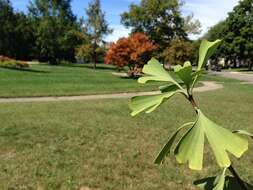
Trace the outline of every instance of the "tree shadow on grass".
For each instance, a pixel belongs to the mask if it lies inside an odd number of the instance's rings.
[[[94,70],[94,68],[93,64],[58,64],[60,65],[56,65],[59,66],[67,67],[78,68],[85,68]],[[117,70],[116,68],[108,66],[109,65],[99,63],[99,64],[96,65],[96,70],[113,70],[111,71]]]
[[[101,70],[112,70],[113,71],[118,70],[116,68],[103,64],[97,64],[96,67],[96,69]],[[87,65],[89,64],[85,65],[85,63],[83,67],[86,68],[90,69],[94,69],[94,66],[91,64]]]
[[[40,73],[51,73],[49,71],[37,70],[32,69],[28,68],[17,68],[5,67],[1,67],[1,68],[9,70],[13,70],[18,71],[25,72]]]

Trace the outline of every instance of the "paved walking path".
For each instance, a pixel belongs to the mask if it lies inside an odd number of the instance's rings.
[[[159,91],[154,91],[150,92],[142,92],[122,93],[109,94],[93,95],[73,96],[49,97],[35,97],[15,98],[0,98],[0,103],[9,103],[28,102],[44,102],[63,101],[83,100],[90,100],[109,99],[110,99],[130,98],[134,96],[148,95],[152,95],[159,94]],[[210,91],[219,89],[223,88],[223,85],[214,82],[208,81],[204,81],[206,82],[202,82],[203,86],[195,88],[194,92],[199,92]]]
[[[220,75],[224,77],[236,79],[242,81],[244,81],[245,84],[252,84],[253,86],[253,74],[242,73],[238,72],[211,72],[212,74],[216,74]]]

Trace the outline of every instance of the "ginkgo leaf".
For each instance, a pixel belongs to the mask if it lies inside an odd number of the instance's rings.
[[[213,54],[220,44],[221,44],[222,40],[217,40],[213,42],[210,42],[206,40],[203,40],[201,43],[199,51],[199,56],[198,65],[197,69],[195,73],[193,73],[193,77],[194,79],[191,88],[190,92],[192,95],[193,89],[194,87],[199,78],[202,73],[202,68],[204,67],[208,60]]]
[[[226,169],[225,167],[221,175],[215,177],[203,179],[201,180],[199,180],[193,183],[196,185],[196,186],[204,190],[223,190],[225,186],[225,179],[226,175],[225,175],[227,167]]]
[[[213,54],[220,44],[221,44],[222,40],[217,40],[213,42],[210,42],[206,40],[203,40],[201,43],[199,51],[199,58],[197,70],[199,70],[203,68],[207,61]]]
[[[175,66],[174,69],[175,72],[178,76],[185,84],[187,87],[188,89],[193,81],[192,72],[192,66],[190,62],[188,61],[186,62],[185,62],[183,66],[179,65]]]
[[[248,132],[244,130],[237,130],[232,132],[235,133],[242,135],[245,135],[252,138],[253,140],[253,134]]]
[[[179,87],[177,85],[173,84],[167,84],[169,85],[160,86],[159,89],[162,93],[167,92],[169,92],[174,91],[179,89]]]
[[[225,185],[225,173],[227,168],[225,168],[222,173],[221,175],[217,176],[217,177],[214,183],[214,187],[213,190],[223,190]]]
[[[154,58],[152,58],[144,67],[142,71],[144,73],[148,75],[150,76],[148,76],[140,77],[138,80],[139,83],[146,83],[148,81],[156,81],[171,82],[179,86],[180,86],[176,81],[163,67],[160,63],[159,61]]]
[[[182,129],[186,127],[194,124],[194,122],[190,122],[188,123],[187,123],[183,125],[179,128],[176,131],[169,139],[168,141],[164,146],[160,152],[155,160],[155,164],[160,164],[165,160],[166,156],[167,156],[171,153],[171,149],[175,141],[178,134]]]
[[[132,111],[131,115],[134,116],[144,111],[146,111],[146,113],[149,113],[153,111],[158,107],[166,100],[173,96],[175,94],[180,92],[178,91],[171,91],[173,92],[168,92],[156,95],[142,96],[137,96],[132,98],[130,103],[129,106]]]
[[[192,128],[190,128],[187,132],[181,139],[176,148],[174,152],[177,160],[180,163],[184,163],[189,162],[189,168],[196,170],[202,170],[203,160],[203,155],[205,136],[211,147],[215,157],[218,164],[221,168],[229,167],[231,163],[227,152],[231,153],[235,156],[239,158],[248,148],[248,142],[246,139],[239,136],[226,129],[219,126],[206,117],[199,109],[197,119]]]
[[[216,176],[218,177],[210,177],[198,180],[195,181],[194,184],[195,185],[200,189],[205,190],[214,190],[215,186],[216,185],[218,180],[220,176]],[[244,190],[238,183],[237,179],[234,177],[229,176],[225,176],[224,185],[223,189],[221,190]],[[253,189],[253,187],[252,185],[245,182],[244,183],[245,185],[248,190],[249,190]]]

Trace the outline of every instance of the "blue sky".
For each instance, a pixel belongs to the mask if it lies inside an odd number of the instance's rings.
[[[240,0],[184,0],[185,3],[182,9],[182,14],[187,15],[193,13],[195,18],[201,22],[202,26],[202,33],[201,35],[207,31],[207,29],[221,20],[226,18],[228,12],[230,12],[233,8]],[[106,13],[106,18],[111,28],[115,29],[114,30],[113,34],[106,37],[106,41],[114,41],[121,37],[127,36],[130,31],[120,24],[120,14],[125,11],[128,10],[128,6],[132,3],[139,3],[141,0],[101,0],[102,8]],[[89,0],[73,0],[72,5],[72,9],[74,13],[79,17],[85,16],[85,11],[83,10],[87,7]],[[27,6],[30,0],[11,0],[15,10],[23,11],[27,11]],[[190,36],[193,38],[197,38],[199,36]]]

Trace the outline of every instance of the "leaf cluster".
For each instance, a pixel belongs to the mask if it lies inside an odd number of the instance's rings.
[[[165,160],[166,156],[170,155],[174,155],[178,163],[183,164],[188,163],[190,169],[195,170],[202,170],[203,166],[204,150],[205,144],[209,144],[219,167],[223,169],[224,168],[222,175],[218,177],[213,183],[214,190],[223,190],[226,185],[225,182],[225,169],[231,167],[230,153],[239,159],[248,149],[248,140],[241,135],[252,136],[251,134],[245,131],[237,131],[233,132],[220,126],[207,117],[199,108],[194,99],[193,90],[196,83],[202,74],[202,70],[208,60],[214,53],[222,41],[218,40],[211,42],[203,40],[200,46],[197,70],[193,71],[191,61],[185,62],[182,66],[180,65],[175,66],[174,71],[177,77],[177,78],[167,72],[159,62],[159,61],[153,58],[144,66],[143,71],[146,75],[138,79],[138,83],[145,83],[149,81],[154,81],[165,82],[165,85],[159,87],[160,94],[156,95],[133,97],[130,103],[131,115],[134,116],[142,112],[150,113],[155,110],[174,95],[177,94],[182,94],[192,105],[196,113],[196,117],[195,121],[184,124],[174,132],[162,149],[155,160],[155,164],[162,164]],[[181,137],[177,141],[179,134],[183,133]]]

